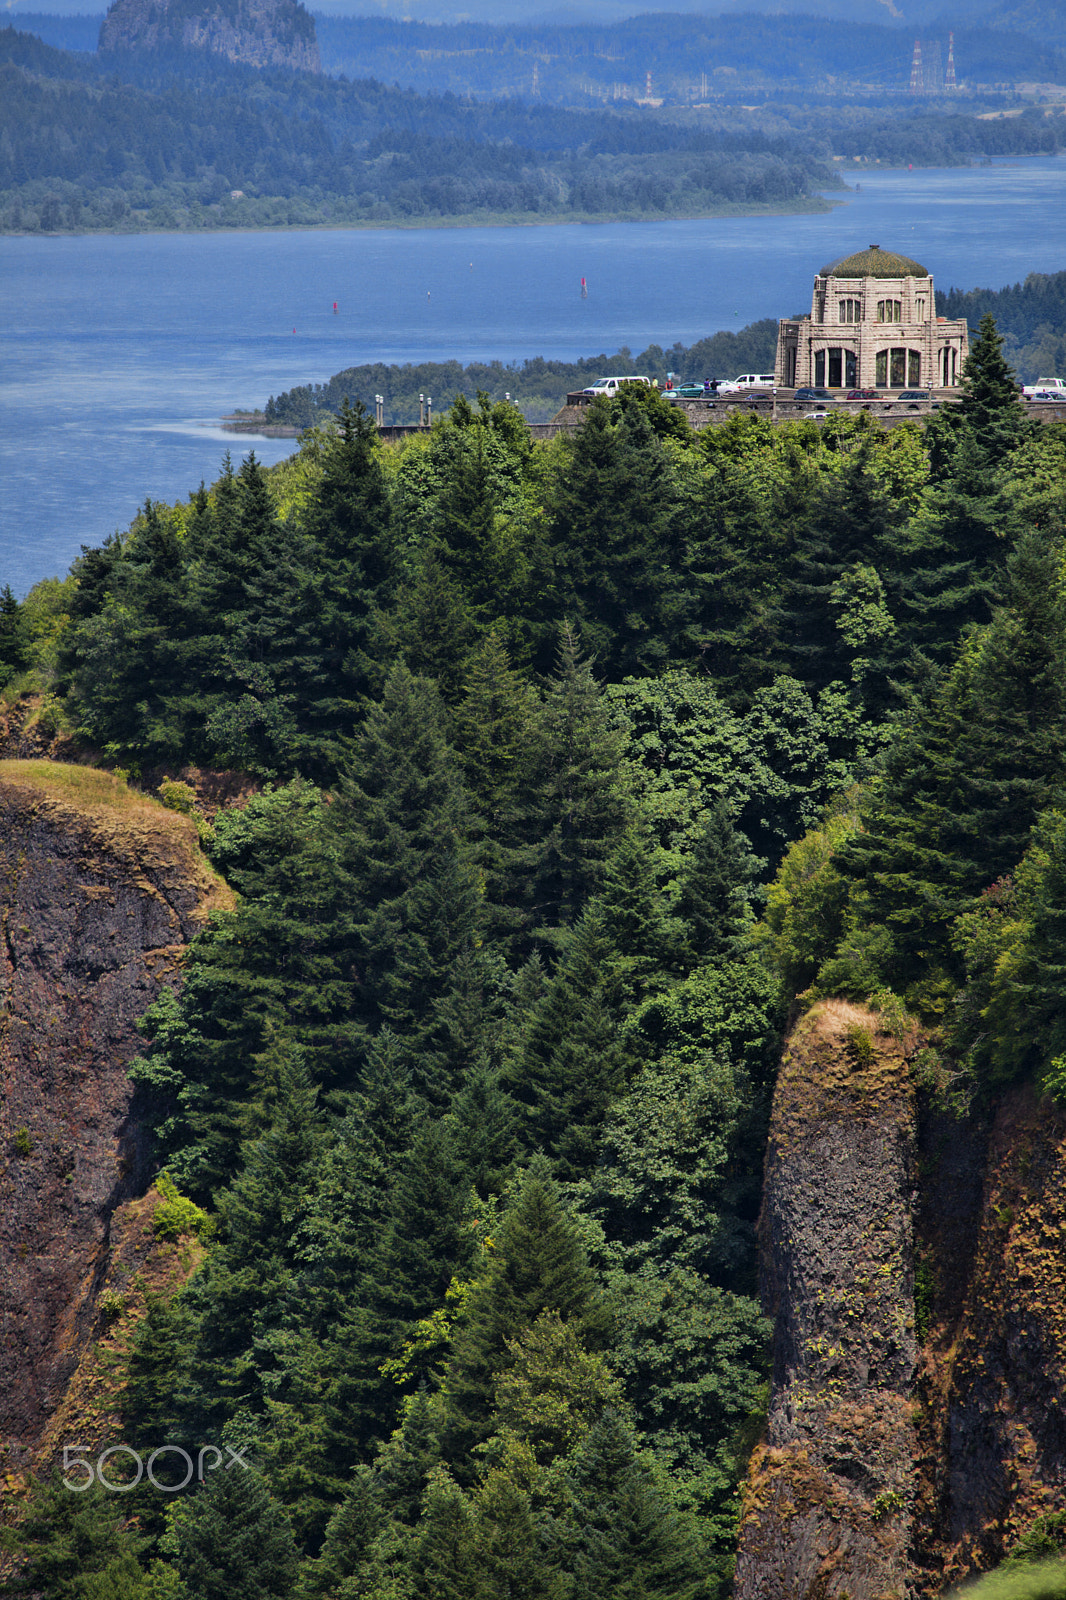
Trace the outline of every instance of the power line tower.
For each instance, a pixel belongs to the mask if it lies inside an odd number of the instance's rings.
[[[650,100],[652,96],[652,76],[649,70],[646,75],[645,98]]]
[[[539,66],[535,60],[532,70],[532,97],[537,97],[539,93]]]
[[[909,91],[911,95],[920,95],[923,91],[923,79],[921,41],[916,38],[912,61]]]
[[[953,33],[949,33],[947,64],[944,87],[946,92],[953,92],[957,90],[957,86],[953,50]]]

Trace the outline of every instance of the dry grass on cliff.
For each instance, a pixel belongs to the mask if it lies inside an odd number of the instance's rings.
[[[96,768],[41,760],[0,760],[0,782],[7,781],[43,790],[56,799],[64,800],[78,808],[94,810],[101,808],[160,812],[158,803],[129,788],[125,781],[114,774]]]

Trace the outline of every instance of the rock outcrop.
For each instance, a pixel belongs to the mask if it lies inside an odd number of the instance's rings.
[[[131,1115],[131,1086],[125,1072],[140,1043],[134,1023],[164,984],[177,982],[182,947],[202,925],[210,909],[230,903],[231,894],[201,858],[194,823],[133,792],[108,773],[44,762],[4,761],[0,763],[0,1298],[5,1336],[0,1353],[0,1425],[8,1469],[26,1466],[59,1406],[98,1316],[98,1296],[108,1274],[112,1219],[119,1204],[144,1194],[148,1181],[146,1140]]]
[[[872,1600],[903,1595],[909,1568],[910,1516],[916,1448],[911,1397],[917,1353],[913,1315],[912,1193],[914,1182],[915,1112],[904,1047],[881,1029],[876,1015],[839,1001],[817,1006],[796,1028],[780,1069],[768,1152],[761,1227],[763,1299],[775,1318],[774,1374],[766,1442],[755,1454],[745,1489],[735,1590],[738,1600]]]
[[[765,1442],[754,1452],[745,1488],[735,1588],[736,1600],[931,1600],[998,1562],[1040,1516],[1066,1510],[1066,1116],[1023,1088],[1006,1093],[991,1118],[951,1114],[929,1091],[916,1092],[911,1062],[920,1040],[887,1034],[876,1015],[839,1001],[815,1006],[797,1027],[785,1052],[775,1097],[760,1228],[764,1303],[775,1319],[774,1373]]]
[[[321,67],[313,17],[298,0],[115,0],[100,26],[99,49],[102,53],[125,50],[204,49],[233,61],[258,67],[277,66],[318,73]]]

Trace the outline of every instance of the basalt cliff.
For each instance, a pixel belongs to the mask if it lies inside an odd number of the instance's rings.
[[[127,1065],[139,1050],[135,1022],[163,985],[179,982],[182,949],[214,908],[230,903],[231,895],[201,857],[193,822],[131,791],[111,774],[43,761],[0,761],[0,1296],[4,1333],[0,1356],[0,1414],[6,1487],[44,1450],[69,1402],[73,1381],[114,1314],[103,1304],[108,1286],[146,1270],[155,1249],[146,1139],[132,1111]]]
[[[101,24],[99,51],[200,49],[224,56],[231,61],[258,67],[283,67],[318,73],[321,67],[313,17],[297,0],[115,0]]]
[[[914,1069],[922,1042],[913,1031],[896,1038],[873,1013],[839,1001],[816,1006],[796,1027],[784,1056],[775,1098],[761,1220],[762,1296],[775,1321],[773,1385],[765,1440],[753,1455],[745,1488],[735,1587],[736,1600],[906,1600],[943,1595],[965,1578],[997,1564],[1041,1516],[1066,1509],[1066,1117],[1027,1089],[1011,1091],[983,1117],[946,1109]]]

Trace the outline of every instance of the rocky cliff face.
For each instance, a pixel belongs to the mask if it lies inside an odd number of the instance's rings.
[[[785,1053],[775,1099],[761,1223],[763,1295],[776,1327],[772,1395],[765,1442],[753,1455],[747,1482],[738,1553],[736,1600],[903,1600],[904,1596],[938,1596],[965,1577],[996,1564],[1039,1515],[1066,1508],[1066,1118],[1022,1090],[1007,1095],[991,1120],[955,1117],[916,1096],[908,1059],[919,1041],[887,1035],[873,1014],[840,1002],[817,1006],[798,1026]]]
[[[200,856],[192,822],[134,794],[109,774],[44,762],[0,761],[0,1300],[5,1338],[0,1349],[0,1425],[7,1469],[25,1466],[59,1407],[98,1314],[97,1298],[108,1273],[113,1217],[121,1203],[145,1192],[147,1179],[145,1138],[131,1116],[131,1089],[125,1069],[139,1047],[134,1023],[163,984],[177,981],[181,949],[213,908],[231,897]]]
[[[736,1593],[740,1600],[902,1596],[908,1570],[911,1486],[916,1445],[910,1398],[917,1353],[913,1316],[913,1255],[911,1197],[914,1180],[914,1109],[904,1051],[896,1040],[880,1032],[875,1015],[834,1001],[816,1009],[799,1024],[783,1060],[775,1100],[761,1223],[764,1301],[775,1316],[774,1376],[766,1443],[756,1454],[749,1474],[738,1558]]]
[[[114,0],[101,27],[99,46],[101,52],[124,50],[205,49],[234,61],[258,67],[277,66],[319,73],[320,60],[313,18],[297,0]]]

